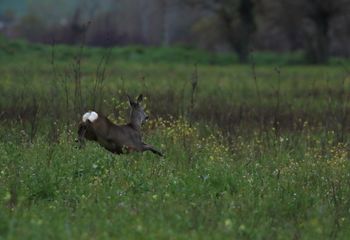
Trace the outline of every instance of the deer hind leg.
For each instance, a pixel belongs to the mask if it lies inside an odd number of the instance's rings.
[[[75,141],[78,142],[79,146],[78,146],[80,149],[84,147],[85,145],[85,136],[87,128],[84,124],[80,124],[78,130],[78,139]]]
[[[79,126],[78,131],[78,139],[75,141],[79,143],[79,148],[82,148],[84,145],[85,147],[85,140],[93,141],[97,141],[97,137],[90,125],[83,123],[82,122]]]
[[[158,150],[151,145],[144,143],[143,144],[143,149],[141,150],[146,151],[151,151],[153,153],[163,157],[164,155]]]

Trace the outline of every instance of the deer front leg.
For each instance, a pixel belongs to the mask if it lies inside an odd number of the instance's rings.
[[[141,150],[146,151],[151,151],[151,152],[160,156],[163,157],[164,155],[158,150],[151,145],[143,143],[143,149]]]

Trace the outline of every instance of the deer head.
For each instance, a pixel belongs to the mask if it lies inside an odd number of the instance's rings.
[[[135,102],[129,95],[128,97],[129,103],[131,107],[130,118],[130,122],[132,126],[136,129],[140,129],[142,124],[146,122],[146,121],[149,117],[148,116],[141,105],[141,103],[143,99],[143,95],[141,94],[140,94]]]

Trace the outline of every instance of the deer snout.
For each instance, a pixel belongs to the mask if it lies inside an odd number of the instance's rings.
[[[149,116],[147,114],[145,117],[146,122],[149,118]]]

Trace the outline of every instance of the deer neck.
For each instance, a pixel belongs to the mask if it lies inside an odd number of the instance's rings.
[[[135,114],[133,111],[130,116],[130,121],[129,125],[133,126],[131,127],[138,131],[140,131],[141,127],[142,121],[138,114]]]
[[[140,132],[141,128],[141,124],[136,121],[131,121],[129,122],[131,123],[127,124],[137,131]]]

